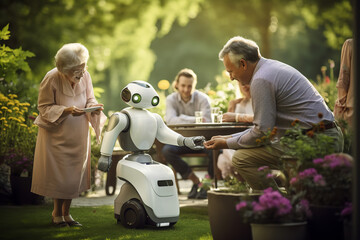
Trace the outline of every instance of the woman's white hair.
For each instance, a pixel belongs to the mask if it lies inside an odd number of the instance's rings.
[[[80,65],[84,63],[87,63],[89,57],[89,53],[86,47],[79,43],[70,43],[64,45],[60,48],[55,56],[55,63],[58,70],[63,73],[67,73],[74,67]]]

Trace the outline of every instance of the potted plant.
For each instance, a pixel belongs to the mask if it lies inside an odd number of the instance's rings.
[[[31,104],[27,103],[23,103],[17,100],[17,96],[14,94],[9,94],[6,96],[0,93],[0,128],[1,126],[0,137],[2,140],[0,143],[0,156],[3,162],[9,166],[11,170],[10,177],[13,199],[16,204],[38,203],[42,199],[30,192],[32,171],[33,167],[34,153],[36,142],[37,132],[37,128],[33,123],[33,119],[37,116],[36,112],[29,114],[28,108]]]
[[[343,228],[341,222],[340,214],[346,203],[351,201],[352,177],[352,172],[353,158],[347,154],[339,153],[337,154],[331,154],[321,158],[317,158],[312,161],[312,166],[299,172],[297,175],[290,180],[290,191],[294,193],[299,192],[304,192],[306,197],[310,203],[310,207],[313,213],[313,217],[309,221],[309,230],[313,239],[323,238],[330,239],[343,239]]]
[[[285,240],[290,239],[299,240],[303,240],[307,239],[306,230],[307,219],[311,214],[307,200],[303,198],[303,194],[298,194],[288,197],[284,196],[279,191],[269,187],[263,191],[263,194],[256,200],[243,200],[238,203],[236,207],[242,217],[243,221],[251,224],[251,227],[253,240]]]
[[[208,211],[211,230],[213,239],[233,239],[252,240],[250,224],[242,222],[242,218],[236,211],[235,207],[238,202],[242,199],[246,197],[251,198],[256,198],[258,194],[249,193],[249,188],[246,183],[239,181],[236,177],[230,176],[224,180],[224,186],[217,189],[212,189],[207,192],[208,200]]]

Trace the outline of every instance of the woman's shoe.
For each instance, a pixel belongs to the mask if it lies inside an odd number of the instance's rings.
[[[68,225],[64,220],[62,216],[57,217],[53,217],[52,215],[52,225],[56,227],[67,227]]]
[[[81,225],[78,221],[72,221],[68,222],[65,222],[68,226],[73,227],[82,227],[82,223]]]
[[[82,224],[81,224],[77,221],[74,220],[71,215],[67,215],[69,216],[64,216],[64,219],[68,226],[73,227],[82,227]]]

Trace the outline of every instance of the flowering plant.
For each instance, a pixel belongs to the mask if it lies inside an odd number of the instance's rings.
[[[280,138],[280,143],[284,149],[286,155],[297,159],[297,167],[310,162],[316,158],[322,157],[329,154],[334,153],[333,142],[334,142],[333,138],[323,133],[325,129],[325,125],[323,121],[319,121],[319,123],[314,125],[311,129],[304,130],[300,125],[299,120],[295,119],[292,123],[293,128],[286,131],[285,135]],[[318,115],[319,119],[323,118],[320,112]]]
[[[32,172],[35,145],[36,145],[37,128],[33,123],[33,121],[37,115],[35,112],[30,115],[28,111],[29,103],[22,103],[17,100],[17,96],[14,94],[10,94],[6,96],[0,93],[0,129],[1,127],[0,136],[1,140],[0,145],[0,159],[5,160],[5,163],[11,167],[12,174],[21,175],[25,170],[28,174]]]
[[[354,161],[350,155],[342,153],[334,154],[327,155],[323,158],[318,158],[313,160],[313,167],[308,168],[300,172],[290,180],[290,190],[293,192],[304,192],[306,197],[312,204],[334,206],[343,206],[347,202],[351,200],[352,163]]]
[[[290,198],[283,196],[280,192],[269,187],[270,188],[265,189],[262,194],[257,201],[249,201],[245,200],[240,202],[236,205],[236,210],[240,212],[244,222],[255,223],[260,223],[264,224],[271,223],[279,223],[300,222],[304,221],[311,216],[311,212],[309,209],[309,205],[307,200],[303,199],[301,194],[294,195]]]

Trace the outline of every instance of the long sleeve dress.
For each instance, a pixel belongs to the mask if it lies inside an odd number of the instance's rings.
[[[97,104],[94,94],[90,74],[86,71],[80,82],[72,88],[70,82],[66,79],[64,75],[55,68],[47,73],[40,85],[38,104],[39,115],[35,121],[39,127],[34,159],[34,165],[31,191],[37,194],[58,199],[70,199],[78,197],[80,193],[89,189],[90,185],[91,149],[89,124],[94,128],[98,140],[99,140],[101,129],[105,123],[106,117],[102,112],[98,115],[89,113],[79,116],[61,116],[65,108],[72,106],[83,108]]]

